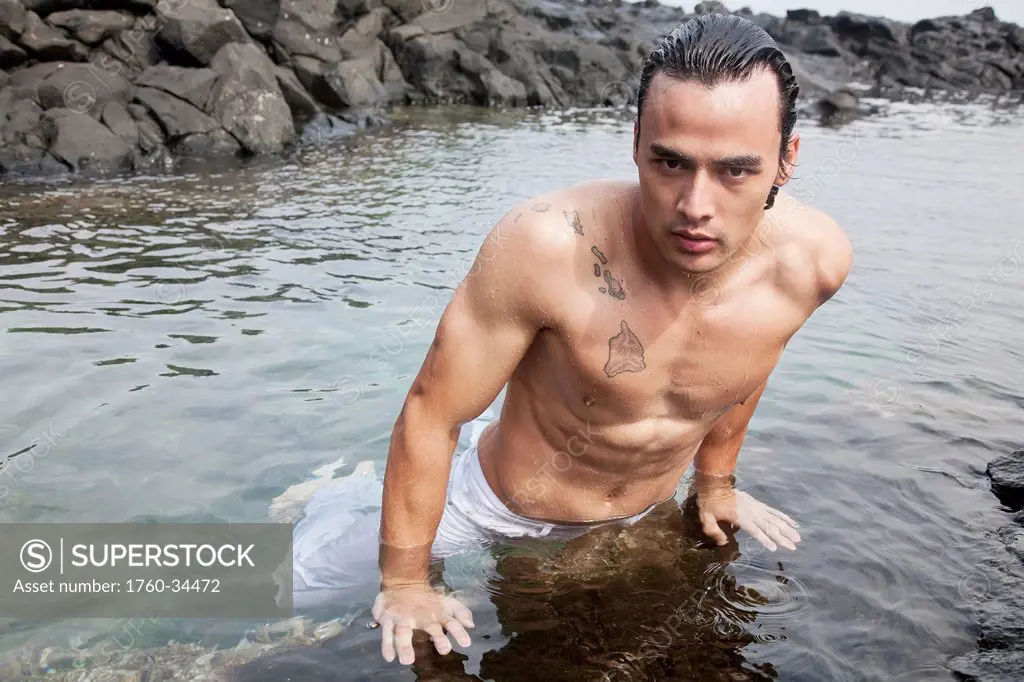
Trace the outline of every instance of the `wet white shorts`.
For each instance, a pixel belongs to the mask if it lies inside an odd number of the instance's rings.
[[[333,482],[314,493],[294,531],[293,598],[295,608],[308,608],[324,602],[348,597],[379,586],[378,560],[382,483],[373,472],[358,472],[353,475]],[[498,498],[486,480],[480,464],[477,449],[478,439],[489,421],[477,420],[466,426],[470,429],[468,447],[454,459],[449,478],[445,508],[432,548],[432,559],[437,560],[463,552],[517,539],[571,540],[608,523],[631,525],[647,515],[656,505],[626,519],[590,524],[558,524],[529,519],[514,513]]]

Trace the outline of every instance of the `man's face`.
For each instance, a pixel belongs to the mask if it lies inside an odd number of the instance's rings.
[[[779,158],[781,142],[778,83],[772,71],[762,70],[744,82],[726,82],[709,89],[696,82],[676,80],[660,72],[652,80],[641,118],[634,129],[634,160],[637,164],[644,222],[653,241],[667,261],[688,273],[708,273],[720,267],[748,242],[764,214],[764,206],[773,184],[784,185],[788,178],[780,170]],[[795,135],[790,145],[789,161],[795,162],[799,139]]]

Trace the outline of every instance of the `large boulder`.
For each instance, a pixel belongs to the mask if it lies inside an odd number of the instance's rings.
[[[103,124],[92,117],[59,108],[44,112],[42,119],[49,146],[50,153],[77,171],[92,171],[104,173],[132,170],[132,150],[128,144]]]
[[[275,72],[281,92],[291,111],[294,120],[301,122],[309,121],[319,113],[320,107],[313,96],[308,92],[293,72],[281,66],[275,65]]]
[[[210,68],[188,68],[163,64],[159,64],[148,69],[136,79],[135,84],[141,87],[153,88],[164,91],[184,100],[200,110],[207,110],[209,100],[218,76],[217,72]]]
[[[135,22],[135,16],[128,12],[118,11],[99,11],[69,10],[61,12],[55,12],[47,17],[47,22],[53,26],[63,29],[74,36],[77,40],[90,45],[94,45],[119,32],[132,28]]]
[[[28,58],[27,54],[24,49],[16,45],[2,35],[0,35],[0,68],[13,68],[25,62]]]
[[[138,87],[135,96],[136,100],[145,105],[162,128],[166,137],[174,139],[197,133],[207,133],[220,127],[216,120],[185,100],[161,90],[147,87]]]
[[[87,64],[64,63],[40,81],[36,89],[36,96],[43,109],[66,108],[78,113],[87,113],[98,118],[107,102],[113,100],[128,102],[132,98],[133,86],[127,80],[116,74],[94,68]]]
[[[63,32],[47,24],[35,12],[27,11],[25,17],[25,27],[19,38],[19,43],[30,54],[41,60],[61,60],[85,62],[89,54],[89,48],[77,41],[67,37]]]
[[[303,56],[313,58],[329,64],[342,60],[342,53],[338,44],[341,22],[335,14],[336,0],[282,0],[278,21],[274,28],[272,38],[276,49],[283,54],[279,61],[289,61],[294,57]]]
[[[12,41],[16,41],[24,30],[25,26],[26,10],[19,0],[0,0],[0,36]]]
[[[281,0],[221,0],[223,5],[234,12],[250,35],[255,38],[265,40],[271,37],[280,12]]]
[[[207,109],[247,152],[254,154],[279,153],[295,142],[296,132],[290,108],[280,88],[273,62],[254,45],[233,43],[223,47],[211,62],[211,68],[220,76]]]
[[[191,61],[195,65],[208,65],[221,47],[232,42],[248,42],[250,38],[241,23],[232,11],[219,6],[215,0],[189,0],[185,3],[178,0],[160,0],[156,10],[158,22],[157,36],[172,49],[183,62]]]

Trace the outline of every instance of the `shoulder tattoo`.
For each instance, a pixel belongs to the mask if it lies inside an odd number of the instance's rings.
[[[640,341],[629,327],[625,320],[621,320],[620,333],[609,338],[609,356],[604,369],[608,378],[612,378],[623,372],[639,372],[646,368],[644,357],[644,349]]]

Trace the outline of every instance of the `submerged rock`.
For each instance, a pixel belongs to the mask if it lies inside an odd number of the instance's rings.
[[[987,467],[986,472],[990,479],[993,493],[1005,504],[1014,510],[1024,507],[1024,450],[1018,450],[1011,454],[1003,456],[991,461]]]

